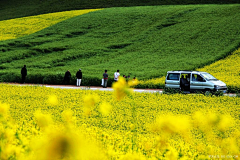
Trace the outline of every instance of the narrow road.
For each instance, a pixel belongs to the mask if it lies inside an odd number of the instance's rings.
[[[69,89],[79,89],[92,90],[109,91],[113,91],[113,88],[109,87],[107,88],[103,88],[99,86],[82,86],[78,87],[74,85],[59,85],[43,84],[31,84],[25,83],[27,84],[13,83],[3,83],[1,84],[6,84],[22,86],[42,86],[54,88]],[[146,93],[163,93],[163,89],[134,89],[135,92]],[[224,96],[234,97],[238,96],[234,93],[225,93]]]
[[[14,85],[25,86],[42,86],[54,88],[69,89],[81,89],[92,90],[109,91],[113,91],[113,88],[109,87],[107,88],[103,88],[99,86],[82,86],[78,87],[74,85],[58,85],[42,84],[32,84],[24,83],[26,84],[14,83],[3,83],[6,84]],[[161,89],[134,89],[134,91],[142,93],[142,92],[155,93],[161,93],[164,91]]]

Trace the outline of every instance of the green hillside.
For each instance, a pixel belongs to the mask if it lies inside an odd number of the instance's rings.
[[[77,70],[81,68],[83,72],[83,85],[100,85],[100,80],[105,69],[108,69],[111,79],[114,72],[119,68],[121,75],[130,74],[140,79],[146,79],[158,77],[165,75],[168,70],[193,70],[220,59],[226,56],[240,46],[240,27],[239,23],[240,19],[240,5],[181,5],[177,6],[157,6],[114,8],[110,8],[86,14],[67,20],[36,33],[19,39],[0,42],[1,63],[0,68],[1,81],[20,81],[20,70],[25,63],[28,68],[28,77],[26,81],[36,83],[62,83],[62,78],[66,70],[70,70],[73,75],[71,84],[75,83],[74,76]]]
[[[10,19],[15,18],[28,16],[42,14],[69,10],[90,9],[100,8],[119,7],[139,6],[168,5],[174,5],[197,4],[223,4],[240,3],[240,0],[16,0],[1,0],[0,7],[0,20]]]

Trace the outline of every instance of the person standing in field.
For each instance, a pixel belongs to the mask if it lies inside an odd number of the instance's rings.
[[[26,75],[27,77],[27,72],[26,65],[24,65],[24,66],[21,70],[22,79],[22,83],[25,83]]]
[[[76,74],[77,82],[77,86],[80,86],[82,77],[82,73],[80,68],[79,70]]]
[[[108,78],[107,70],[105,70],[105,73],[103,75],[104,83],[103,84],[103,88],[107,88],[107,84]]]
[[[119,70],[116,70],[118,71],[114,73],[114,81],[117,82],[120,75]]]
[[[66,72],[65,73],[64,80],[64,84],[70,84],[71,74],[69,70]]]

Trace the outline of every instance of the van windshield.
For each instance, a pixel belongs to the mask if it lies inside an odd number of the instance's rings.
[[[211,81],[217,81],[219,80],[215,78],[215,77],[208,73],[203,73],[201,74],[206,80]]]

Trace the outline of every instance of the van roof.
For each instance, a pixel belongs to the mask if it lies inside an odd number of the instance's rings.
[[[179,70],[177,71],[169,71],[166,73],[205,73],[207,72],[194,71],[183,70]]]

